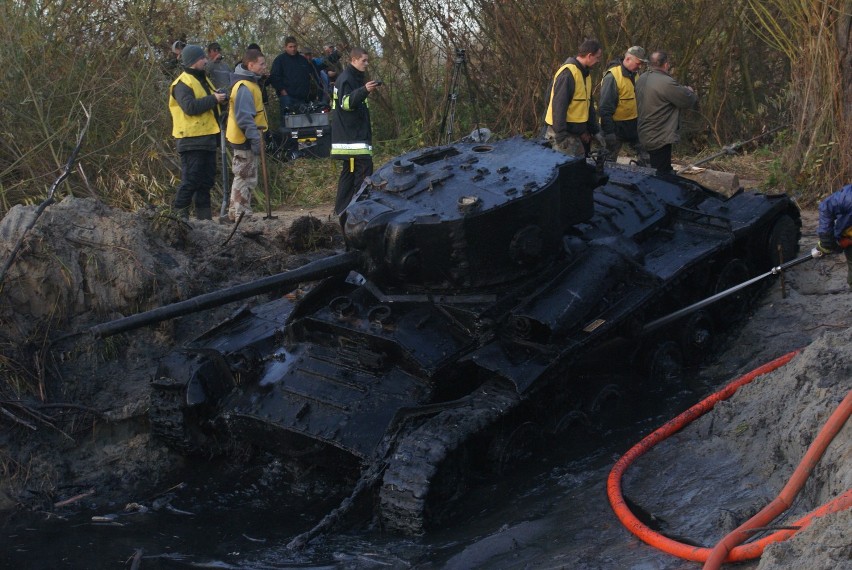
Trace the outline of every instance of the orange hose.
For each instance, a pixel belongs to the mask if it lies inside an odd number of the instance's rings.
[[[812,471],[828,446],[842,428],[852,412],[852,391],[850,391],[822,428],[788,482],[776,498],[754,516],[727,535],[713,548],[703,567],[704,570],[716,570],[724,563],[732,549],[750,537],[749,530],[766,525],[790,507],[793,501],[805,484]]]
[[[610,503],[617,517],[627,529],[645,543],[680,558],[703,563],[710,557],[711,549],[680,543],[653,531],[634,516],[625,502],[621,488],[621,480],[626,469],[637,459],[646,453],[661,441],[678,432],[685,426],[711,410],[718,402],[728,399],[741,387],[758,377],[784,365],[794,358],[800,351],[793,351],[770,362],[736,379],[723,388],[666,423],[631,448],[614,466],[607,480],[607,492]],[[787,539],[798,530],[782,530],[751,543],[733,548],[728,554],[727,561],[742,561],[759,557],[766,545]],[[794,522],[792,526],[806,527],[813,518],[852,507],[852,489],[800,519]]]

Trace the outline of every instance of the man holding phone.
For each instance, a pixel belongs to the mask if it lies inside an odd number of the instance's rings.
[[[382,85],[382,81],[366,81],[365,73],[368,67],[369,57],[366,51],[358,46],[350,51],[350,63],[337,79],[333,92],[331,121],[332,127],[331,157],[344,160],[338,184],[335,206],[335,212],[338,216],[344,211],[367,176],[373,173],[372,150],[372,137],[368,98],[370,94]]]

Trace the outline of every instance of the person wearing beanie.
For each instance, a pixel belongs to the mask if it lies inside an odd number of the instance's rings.
[[[172,134],[175,138],[181,164],[181,180],[172,206],[182,218],[187,218],[190,204],[194,204],[196,218],[203,220],[212,219],[210,192],[215,180],[217,139],[220,132],[219,119],[219,105],[226,101],[226,94],[217,92],[204,71],[207,60],[204,50],[198,45],[186,45],[180,55],[184,70],[170,86],[168,104],[173,123]]]

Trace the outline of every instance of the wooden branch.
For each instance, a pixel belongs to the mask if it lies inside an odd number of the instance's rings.
[[[67,499],[54,503],[54,508],[60,508],[68,505],[83,499],[92,495],[95,493],[95,489],[89,489],[89,490],[77,495],[71,497]]]

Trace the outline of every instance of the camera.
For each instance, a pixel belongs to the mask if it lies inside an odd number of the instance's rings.
[[[376,85],[379,86],[383,85],[383,81],[378,79],[376,80],[374,80]]]

